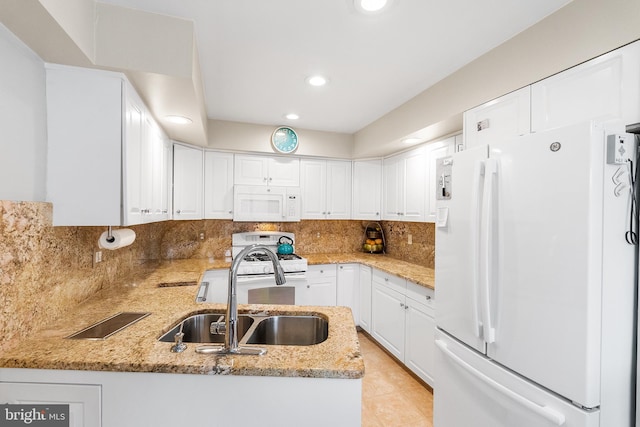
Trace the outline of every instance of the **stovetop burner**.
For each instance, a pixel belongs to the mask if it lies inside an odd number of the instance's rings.
[[[262,253],[253,253],[245,256],[244,261],[252,262],[259,261],[269,261],[270,259],[266,254]],[[298,260],[302,258],[295,254],[276,254],[279,260]]]

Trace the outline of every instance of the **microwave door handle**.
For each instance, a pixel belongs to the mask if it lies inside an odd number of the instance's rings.
[[[498,392],[539,415],[543,417],[552,423],[557,426],[561,426],[565,424],[565,415],[553,409],[546,406],[541,406],[508,388],[476,369],[450,350],[444,340],[436,339],[435,344],[450,360],[478,379]]]

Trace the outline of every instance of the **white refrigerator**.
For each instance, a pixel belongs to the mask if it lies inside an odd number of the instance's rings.
[[[438,197],[436,231],[436,359],[434,395],[434,427],[545,427],[549,426],[584,427],[625,427],[634,425],[635,246],[625,241],[630,231],[631,195],[630,163],[626,159],[635,159],[632,135],[608,138],[597,124],[585,123],[485,145],[457,153],[440,163],[438,171],[442,186]]]

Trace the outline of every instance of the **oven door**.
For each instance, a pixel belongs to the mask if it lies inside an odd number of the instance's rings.
[[[286,283],[280,286],[276,285],[273,274],[263,275],[258,275],[238,276],[236,283],[237,287],[236,291],[238,304],[276,304],[295,305],[295,288],[301,286],[306,286],[307,280],[304,273],[285,273]]]

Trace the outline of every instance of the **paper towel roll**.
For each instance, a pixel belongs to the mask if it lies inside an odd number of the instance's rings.
[[[134,230],[129,229],[118,229],[112,231],[112,238],[108,240],[108,232],[103,232],[99,239],[98,243],[100,247],[104,249],[113,250],[128,246],[132,244],[135,240],[136,235]]]

